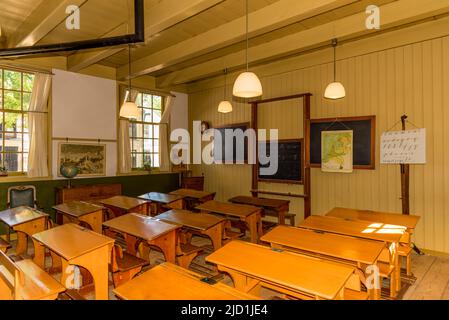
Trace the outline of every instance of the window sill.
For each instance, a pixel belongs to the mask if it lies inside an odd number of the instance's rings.
[[[134,171],[127,173],[117,173],[117,176],[135,176],[152,175],[171,174],[177,173],[175,172],[162,172],[158,170],[155,170],[150,173],[146,171]]]

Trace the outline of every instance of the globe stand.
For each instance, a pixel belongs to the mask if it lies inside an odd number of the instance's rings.
[[[67,179],[67,189],[72,189],[73,188],[72,185],[72,180],[74,179]]]

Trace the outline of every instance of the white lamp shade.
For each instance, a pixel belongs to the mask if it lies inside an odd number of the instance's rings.
[[[231,103],[228,101],[221,101],[218,107],[218,112],[223,113],[229,113],[233,111],[233,107]]]
[[[330,84],[329,84],[326,89],[325,92],[325,98],[334,100],[343,98],[346,96],[346,92],[344,86],[339,82],[334,82]]]
[[[122,106],[120,112],[120,117],[132,119],[130,118],[134,118],[134,119],[138,118],[139,112],[139,110],[137,106],[134,102],[126,101]]]
[[[249,72],[245,72],[240,74],[235,83],[233,89],[233,95],[237,97],[246,98],[252,98],[262,96],[263,92],[262,86],[260,81],[256,74]]]

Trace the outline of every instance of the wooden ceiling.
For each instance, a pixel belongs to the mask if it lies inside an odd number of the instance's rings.
[[[225,68],[238,70],[244,65],[245,33],[245,2],[241,0],[145,0],[146,43],[135,46],[132,51],[132,76],[151,75],[157,78],[157,82],[162,88],[185,83],[219,74]],[[365,7],[373,4],[381,7],[383,30],[415,22],[449,12],[449,0],[249,0],[250,14],[250,58],[252,64],[262,63],[327,45],[334,36],[343,39],[355,38],[365,34],[375,34],[363,27],[366,18]],[[0,25],[3,44],[9,47],[65,42],[121,35],[134,32],[132,18],[133,0],[2,0],[2,9],[0,13]],[[119,81],[128,77],[128,57],[127,46],[87,51],[66,53],[68,70],[77,71],[96,63],[116,68]],[[68,31],[65,26],[65,8],[73,3],[81,7],[81,30]]]

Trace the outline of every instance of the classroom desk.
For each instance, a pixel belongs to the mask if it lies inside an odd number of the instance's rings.
[[[246,196],[239,196],[228,200],[229,202],[238,204],[242,204],[255,206],[260,207],[264,209],[265,214],[272,212],[277,216],[280,224],[285,226],[285,216],[289,210],[290,201],[288,200],[271,199]]]
[[[71,289],[73,279],[73,273],[67,272],[69,266],[79,266],[88,270],[94,280],[95,288],[95,296],[96,300],[108,300],[108,283],[109,271],[108,267],[110,260],[112,247],[114,243],[113,239],[84,228],[75,224],[66,224],[33,235],[33,239],[37,241],[40,245],[38,250],[44,252],[44,247],[46,247],[61,258],[62,270],[61,282],[66,288]]]
[[[245,223],[248,227],[250,234],[251,242],[256,243],[258,242],[258,238],[262,235],[262,231],[261,214],[262,209],[256,206],[242,205],[237,204],[220,202],[216,201],[209,201],[196,207],[199,210],[203,213],[212,213],[222,215],[228,217],[236,218]]]
[[[371,240],[381,241],[385,243],[387,247],[389,255],[390,265],[394,266],[395,270],[392,275],[391,283],[393,284],[393,295],[397,294],[401,287],[400,268],[399,264],[398,251],[399,242],[405,231],[405,227],[387,225],[380,223],[373,223],[368,221],[356,220],[346,220],[333,217],[312,216],[300,223],[300,227],[303,228],[338,234],[346,235],[359,238],[363,238]]]
[[[211,240],[215,251],[220,248],[221,248],[224,229],[225,219],[212,215],[206,214],[194,213],[189,211],[183,210],[172,210],[159,215],[155,219],[170,223],[179,225],[186,229],[189,229],[200,234],[208,236]]]
[[[184,196],[178,195],[168,194],[162,193],[152,192],[137,197],[140,199],[145,200],[150,202],[150,213],[154,216],[162,213],[168,210],[164,210],[164,208],[175,209],[180,209],[180,210],[184,209]]]
[[[55,209],[56,213],[62,215],[63,221],[64,224],[69,223],[74,223],[78,224],[81,222],[88,224],[92,230],[98,233],[102,234],[103,212],[104,208],[93,204],[81,201],[74,201],[54,206],[53,209]]]
[[[17,239],[16,255],[21,255],[27,252],[27,236],[32,237],[33,234],[46,230],[47,226],[47,220],[49,215],[38,210],[27,207],[17,207],[0,212],[0,221],[2,222],[10,228],[17,232]],[[44,255],[41,256],[35,249],[34,262],[40,266],[43,266],[44,262]],[[36,244],[33,240],[34,247],[36,248]]]
[[[203,203],[209,201],[214,200],[216,193],[217,192],[197,191],[199,190],[187,189],[183,188],[185,189],[181,189],[171,192],[170,193],[170,194],[175,195],[179,195],[184,197],[185,207],[186,209],[191,210],[199,203]]]
[[[351,265],[357,267],[357,271],[363,272],[361,279],[365,279],[369,275],[365,273],[366,266],[375,265],[385,246],[383,242],[367,240],[363,239],[328,233],[318,233],[313,230],[284,226],[278,226],[263,236],[260,241],[270,243],[272,248],[296,252],[314,256],[328,260],[331,260]],[[372,299],[379,299],[379,292],[375,290],[369,292]]]
[[[102,200],[98,200],[99,204],[100,203],[112,211],[116,217],[129,213],[138,213],[146,215],[148,214],[148,201],[140,199],[124,196],[115,196],[110,198]]]
[[[278,252],[266,247],[240,241],[233,241],[207,257],[206,261],[217,265],[220,271],[228,273],[232,277],[235,289],[258,296],[261,286],[271,289],[302,299],[344,299],[345,286],[354,275],[355,271],[353,267],[338,264],[289,252]]]
[[[145,241],[148,245],[157,247],[162,250],[163,253],[167,262],[176,263],[176,232],[181,226],[166,223],[140,214],[130,213],[103,223],[104,227],[109,228],[116,232],[123,234],[124,237],[127,244],[127,252],[136,255],[137,251],[136,245],[139,239]],[[140,254],[142,258],[144,257],[143,248],[141,248]]]
[[[256,297],[243,293],[221,283],[210,285],[201,281],[203,276],[188,270],[169,263],[164,263],[146,272],[114,290],[114,294],[122,300],[256,300]]]

